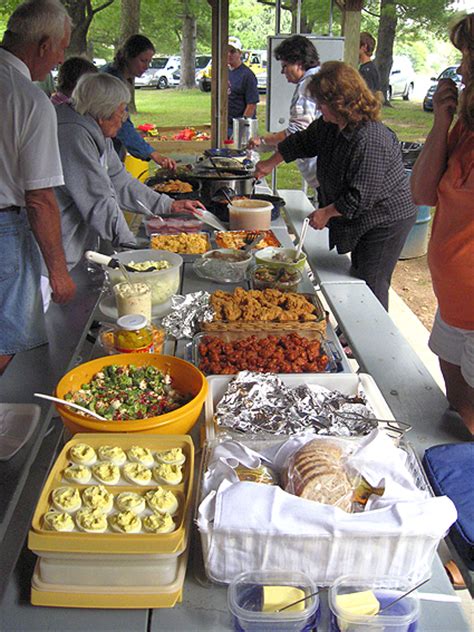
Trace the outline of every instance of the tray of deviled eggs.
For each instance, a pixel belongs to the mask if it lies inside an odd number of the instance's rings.
[[[141,555],[181,553],[187,545],[187,527],[190,521],[194,462],[194,450],[191,438],[187,435],[95,434],[77,434],[64,447],[56,461],[42,491],[34,515],[28,541],[29,548],[41,556],[44,551]]]

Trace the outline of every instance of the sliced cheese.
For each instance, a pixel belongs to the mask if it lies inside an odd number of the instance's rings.
[[[339,611],[340,616],[348,615],[359,616],[374,616],[380,611],[380,604],[372,590],[363,591],[339,595],[336,596],[336,605]]]
[[[263,597],[262,612],[275,612],[299,600],[304,599],[305,593],[302,589],[291,586],[269,586],[263,585]],[[303,611],[305,607],[305,601],[301,601],[286,609],[285,612],[294,612]]]

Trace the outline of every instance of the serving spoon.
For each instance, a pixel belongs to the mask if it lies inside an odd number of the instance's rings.
[[[69,401],[63,399],[48,395],[39,393],[34,393],[34,396],[40,398],[62,404],[78,410],[95,419],[102,421],[108,421],[107,419],[92,411],[84,407]]]

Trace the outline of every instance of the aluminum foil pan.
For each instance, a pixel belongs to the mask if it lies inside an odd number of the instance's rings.
[[[192,338],[198,330],[200,322],[210,322],[213,318],[213,310],[209,305],[210,293],[203,291],[183,295],[176,295],[171,298],[171,311],[162,321],[162,325],[165,329],[168,335],[174,337],[175,339]]]
[[[336,391],[331,391],[321,386],[303,384],[293,388],[286,386],[276,374],[264,374],[241,371],[229,385],[223,398],[216,407],[215,418],[218,426],[250,434],[266,433],[275,434],[294,434],[312,430],[317,434],[341,436],[360,436],[368,434],[379,425],[362,392],[355,396],[348,396]]]

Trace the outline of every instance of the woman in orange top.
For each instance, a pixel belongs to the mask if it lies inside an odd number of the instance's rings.
[[[441,80],[434,97],[434,124],[414,168],[411,181],[413,199],[416,204],[436,205],[428,256],[434,291],[438,300],[438,309],[429,343],[431,349],[438,355],[449,402],[459,413],[470,432],[474,435],[474,12],[456,23],[451,32],[451,42],[462,54],[462,62],[458,70],[466,86],[460,98],[459,117],[450,133],[449,131],[458,103],[458,93],[454,82],[449,79]]]

